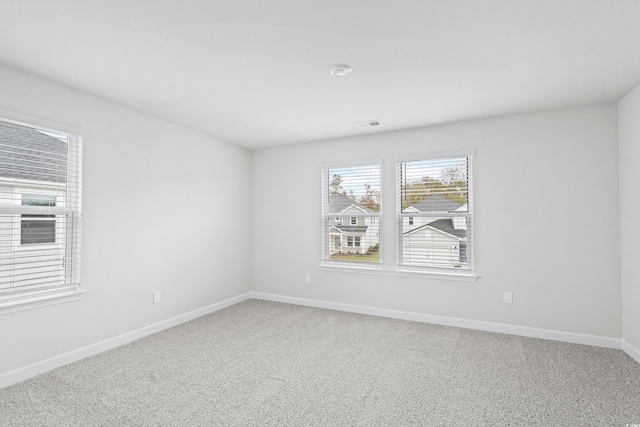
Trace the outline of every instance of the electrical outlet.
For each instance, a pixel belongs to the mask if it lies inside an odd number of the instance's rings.
[[[504,303],[508,304],[512,304],[513,302],[513,297],[512,292],[506,292],[505,290],[504,295]]]
[[[311,275],[307,273],[305,277],[305,282],[306,284],[310,284],[311,282]]]
[[[153,292],[153,303],[155,304],[160,302],[161,298],[161,291],[157,290]]]

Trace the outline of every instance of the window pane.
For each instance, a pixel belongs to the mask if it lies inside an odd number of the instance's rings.
[[[21,221],[21,244],[24,245],[32,244],[55,243],[55,220],[23,219]]]
[[[403,212],[408,209],[413,208],[415,212],[440,212],[467,211],[468,205],[468,158],[436,159],[422,161],[416,161],[400,163],[400,177],[401,181],[400,194]]]
[[[22,194],[22,200],[21,204],[24,206],[56,206],[56,196],[48,195],[40,195],[26,194]]]
[[[44,181],[50,183],[67,183],[68,162],[76,160],[69,158],[68,146],[69,140],[68,136],[10,123],[0,122],[0,177],[33,181]]]
[[[324,183],[323,208],[323,260],[353,263],[380,263],[380,222],[379,218],[380,208],[380,164],[361,166],[328,168],[323,170]]]
[[[329,213],[342,213],[347,208],[353,204],[361,209],[356,213],[369,212],[380,212],[380,165],[371,165],[365,166],[341,168],[332,168],[328,170],[328,175],[329,183],[328,187],[329,195]]]
[[[408,220],[405,216],[402,228],[402,265],[442,268],[467,268],[467,222],[465,217],[444,218],[430,217],[414,217],[414,224],[410,225]]]
[[[81,136],[72,134],[60,134],[14,123],[0,119],[0,207],[3,211],[0,215],[0,290],[0,313],[17,310],[19,306],[32,304],[41,298],[51,300],[76,290],[80,282],[80,218],[81,196]],[[3,305],[8,297],[11,302],[11,307]]]
[[[456,269],[473,270],[473,251],[469,245],[472,235],[470,228],[472,213],[470,192],[471,172],[471,157],[467,156],[455,157],[455,156],[403,162],[398,163],[397,207],[401,214],[398,218],[399,236],[399,266],[441,269]]]

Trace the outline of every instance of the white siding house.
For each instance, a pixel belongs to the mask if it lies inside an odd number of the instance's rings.
[[[402,216],[402,264],[421,267],[464,268],[467,264],[467,225],[465,217],[438,216],[438,212],[454,213],[467,210],[467,205],[462,205],[438,196],[433,196],[428,199],[420,201],[404,209],[403,214],[416,214],[416,216]],[[425,214],[433,213],[433,216]]]
[[[426,267],[465,267],[467,260],[467,244],[466,229],[455,229],[454,220],[450,218],[436,219],[425,225],[410,230],[403,235],[403,264]]]
[[[340,193],[329,195],[329,203],[331,211],[339,215],[330,218],[329,237],[329,255],[341,253],[346,254],[366,254],[373,247],[379,244],[379,219],[374,216],[365,216],[374,212],[361,204]]]

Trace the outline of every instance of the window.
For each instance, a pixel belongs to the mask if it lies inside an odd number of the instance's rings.
[[[471,274],[473,270],[472,232],[471,153],[464,152],[440,157],[397,162],[397,177],[398,269],[438,272],[447,272],[458,271]]]
[[[37,244],[56,244],[56,215],[45,215],[21,214],[21,220],[20,245]],[[46,195],[42,195],[22,194],[21,201],[21,206],[56,206],[56,196]]]
[[[325,167],[322,171],[322,247],[323,265],[347,266],[361,264],[369,266],[380,265],[380,195],[380,162],[372,162],[358,165],[334,166]]]
[[[35,126],[22,114],[9,112],[7,119],[0,119],[0,314],[79,298],[82,292],[79,287],[80,282],[81,144],[82,131],[69,126],[52,124],[41,119],[33,119]]]
[[[354,247],[359,247],[361,246],[360,241],[361,243],[361,237],[359,236],[347,236],[347,246],[351,247],[356,246]]]

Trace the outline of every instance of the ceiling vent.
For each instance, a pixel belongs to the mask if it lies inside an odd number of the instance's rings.
[[[365,128],[376,127],[381,126],[381,122],[376,120],[372,121],[370,121],[360,122],[356,123],[356,127],[357,126],[360,128]]]

